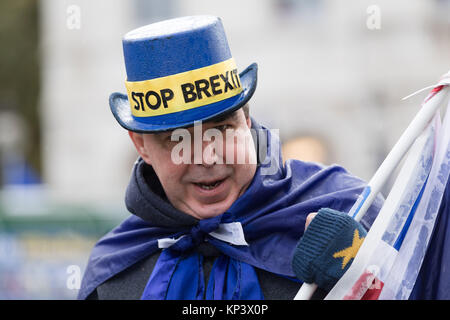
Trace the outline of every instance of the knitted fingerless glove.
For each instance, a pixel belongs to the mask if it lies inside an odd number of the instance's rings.
[[[307,283],[315,283],[319,287],[328,291],[332,288],[349,267],[353,260],[367,233],[363,226],[345,213],[327,208],[323,208],[318,211],[318,213],[311,222],[296,247],[293,256],[292,267],[297,277],[301,280]]]

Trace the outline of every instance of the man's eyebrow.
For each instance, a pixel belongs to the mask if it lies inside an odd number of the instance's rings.
[[[234,112],[219,116],[220,117],[207,121],[208,122],[219,123],[228,120],[237,120],[238,116],[238,110],[234,111]],[[165,137],[170,137],[175,130],[168,130],[170,131],[166,131],[155,133],[156,136],[162,139],[167,138]],[[193,126],[190,126],[186,128],[189,128]]]
[[[235,111],[230,114],[222,115],[224,116],[219,116],[219,117],[212,120],[211,121],[215,123],[219,123],[228,120],[236,120],[238,116],[238,112],[236,111]]]
[[[154,136],[158,138],[159,139],[164,139],[171,136],[174,130],[168,130],[170,131],[166,131],[154,133]]]

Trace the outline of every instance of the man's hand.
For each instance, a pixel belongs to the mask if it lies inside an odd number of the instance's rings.
[[[356,254],[367,233],[363,226],[354,220],[346,213],[328,208],[322,208],[318,212],[314,212],[307,215],[305,223],[305,232],[298,242],[293,255],[292,268],[297,278],[307,283],[315,283],[324,290],[329,291],[347,270],[350,266],[356,256]],[[313,218],[315,222],[311,224]]]
[[[317,212],[315,212],[308,214],[308,215],[306,219],[305,226],[305,232],[307,228],[308,227],[312,220],[317,214]]]

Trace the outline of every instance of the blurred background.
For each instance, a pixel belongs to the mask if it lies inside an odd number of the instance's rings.
[[[8,0],[0,3],[0,299],[72,299],[76,297],[81,279],[91,248],[100,237],[129,215],[123,201],[132,166],[137,156],[126,132],[114,120],[108,105],[109,94],[116,91],[125,92],[125,70],[123,60],[121,38],[127,32],[137,27],[164,19],[187,15],[212,14],[222,18],[232,53],[241,71],[254,61],[259,65],[258,87],[250,105],[251,116],[270,128],[279,129],[284,157],[341,165],[356,176],[369,180],[420,107],[426,92],[402,102],[403,97],[423,87],[433,84],[450,69],[450,0],[370,0],[245,0],[212,1],[200,0]]]

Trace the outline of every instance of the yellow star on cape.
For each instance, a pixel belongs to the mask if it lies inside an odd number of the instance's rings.
[[[344,269],[347,264],[351,259],[355,257],[361,245],[364,240],[364,237],[359,238],[359,233],[358,229],[355,229],[353,237],[353,241],[351,246],[345,249],[335,253],[333,255],[334,258],[338,258],[343,257],[342,265],[342,269]]]

